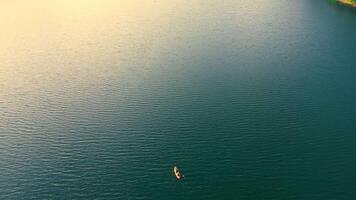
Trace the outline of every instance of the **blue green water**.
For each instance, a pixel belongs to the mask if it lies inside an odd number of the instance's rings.
[[[1,3],[0,60],[0,199],[265,199],[356,199],[356,14],[354,10],[319,0],[199,1],[124,1],[84,1],[80,3],[47,1],[29,4],[16,2]],[[173,175],[172,168],[175,163],[181,168],[186,178],[178,182]]]

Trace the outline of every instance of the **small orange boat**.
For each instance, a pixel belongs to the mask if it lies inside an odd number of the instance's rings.
[[[182,179],[184,176],[185,175],[182,175],[178,168],[176,167],[178,166],[174,166],[173,170],[174,174],[178,180]]]

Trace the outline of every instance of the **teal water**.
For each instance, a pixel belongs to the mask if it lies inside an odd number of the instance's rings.
[[[277,199],[356,199],[356,14],[354,10],[319,0],[201,1],[124,1],[39,1],[35,3],[4,2],[0,3],[0,142],[0,199]],[[175,163],[181,168],[186,178],[182,181],[176,181],[171,170]]]

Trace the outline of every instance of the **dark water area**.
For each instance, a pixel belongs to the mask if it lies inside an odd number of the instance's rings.
[[[356,15],[355,10],[321,0],[270,0],[242,1],[238,0],[208,1],[77,1],[39,1],[35,3],[2,2],[0,8],[0,155],[0,199],[278,199],[356,199]],[[172,170],[176,163],[182,170],[186,178],[177,182]]]

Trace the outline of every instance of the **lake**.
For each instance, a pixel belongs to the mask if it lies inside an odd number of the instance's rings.
[[[0,4],[0,199],[245,199],[309,199],[314,200],[339,199],[356,199],[356,10],[322,0],[257,0],[253,1],[231,0],[212,1],[194,0],[169,0],[71,1],[39,0],[29,2],[5,1]],[[186,177],[178,182],[172,172],[174,164],[178,166]]]

